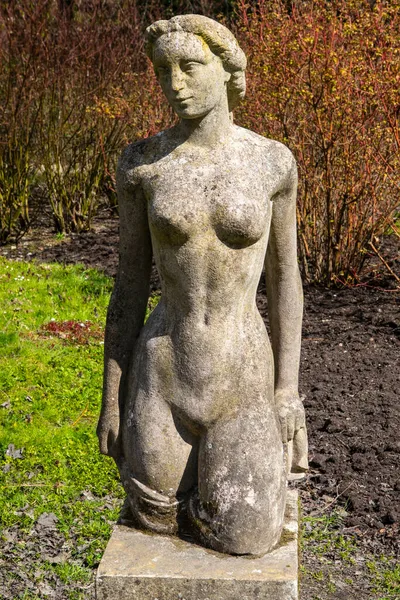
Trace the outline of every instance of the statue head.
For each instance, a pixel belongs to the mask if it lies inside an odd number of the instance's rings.
[[[157,77],[169,102],[180,118],[196,118],[208,113],[220,99],[226,99],[229,111],[233,110],[245,94],[245,78],[246,58],[232,33],[220,23],[201,15],[180,15],[167,20],[157,21],[146,29],[146,52],[153,63]]]

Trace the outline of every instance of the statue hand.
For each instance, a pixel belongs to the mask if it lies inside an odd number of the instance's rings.
[[[279,390],[275,395],[276,405],[281,428],[282,440],[286,447],[287,473],[304,473],[308,468],[308,449],[307,434],[305,420],[305,413],[303,404],[297,392],[286,390]]]
[[[106,410],[102,410],[96,432],[99,440],[100,453],[113,457],[115,459],[119,459],[122,454],[122,449],[120,431],[120,420],[119,411],[110,411]]]
[[[305,427],[305,413],[303,404],[297,392],[294,392],[290,390],[280,390],[275,393],[275,401],[279,420],[281,428],[282,440],[284,444],[294,439],[296,432]]]

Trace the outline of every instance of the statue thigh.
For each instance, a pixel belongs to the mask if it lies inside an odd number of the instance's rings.
[[[172,499],[176,498],[177,494],[186,492],[197,483],[197,454],[198,440],[182,427],[180,423],[174,419],[170,405],[153,389],[150,394],[144,390],[138,390],[132,408],[126,411],[123,433],[123,445],[125,462],[132,476],[145,486]]]
[[[222,419],[214,423],[199,437],[193,435],[175,418],[168,403],[159,395],[138,391],[133,410],[128,410],[123,432],[124,458],[121,476],[134,513],[144,527],[160,533],[173,533],[177,531],[176,519],[179,501],[190,491],[189,516],[202,542],[221,553],[262,555],[272,549],[279,540],[283,523],[286,492],[286,479],[282,445],[273,408],[264,402],[256,403],[228,419]]]
[[[286,479],[283,449],[273,408],[261,403],[243,411],[234,418],[219,421],[212,426],[201,441],[199,452],[199,490],[198,503],[194,523],[201,523],[203,542],[221,552],[236,554],[262,554],[272,549],[279,541],[283,524],[286,495]]]

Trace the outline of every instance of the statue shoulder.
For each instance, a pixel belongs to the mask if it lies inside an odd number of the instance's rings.
[[[165,132],[162,132],[154,136],[137,141],[128,145],[122,153],[119,159],[117,167],[117,183],[121,186],[134,186],[139,184],[143,175],[143,167],[149,166],[153,163],[157,161],[161,153],[164,142]]]
[[[250,130],[243,128],[239,128],[241,137],[254,147],[255,152],[268,163],[269,167],[275,174],[278,182],[282,183],[287,180],[297,179],[297,168],[295,159],[289,148],[281,142],[262,136]]]

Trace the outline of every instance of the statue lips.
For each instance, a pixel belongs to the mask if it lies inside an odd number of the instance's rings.
[[[176,97],[174,100],[174,103],[180,104],[180,105],[185,103],[193,98],[193,96],[188,96],[190,97],[183,97],[185,98],[180,97]]]

